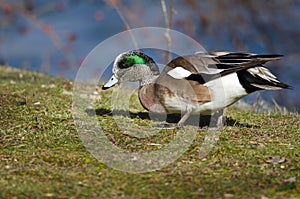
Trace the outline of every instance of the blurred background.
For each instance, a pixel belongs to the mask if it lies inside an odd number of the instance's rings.
[[[0,64],[5,64],[24,69],[46,73],[55,76],[59,76],[74,79],[81,63],[91,50],[98,44],[109,37],[127,29],[147,26],[168,27],[181,32],[195,39],[208,51],[244,51],[256,53],[275,53],[284,55],[282,60],[274,62],[270,66],[272,72],[278,76],[280,80],[293,86],[294,90],[289,90],[269,92],[264,92],[260,95],[252,94],[247,100],[254,100],[261,97],[271,103],[275,100],[279,105],[287,107],[292,111],[299,110],[300,104],[300,0],[262,0],[258,1],[250,0],[230,0],[226,1],[212,0],[158,0],[154,1],[128,0],[16,0],[0,0]],[[154,60],[160,58],[153,56]],[[118,46],[111,46],[112,49]],[[100,71],[106,68],[99,68]],[[106,72],[107,76],[111,75]]]

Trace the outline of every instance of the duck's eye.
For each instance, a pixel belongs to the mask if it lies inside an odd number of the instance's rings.
[[[119,68],[121,68],[122,69],[131,67],[133,64],[132,63],[124,62],[120,62],[119,64]]]
[[[133,59],[126,58],[126,59],[121,60],[119,64],[119,68],[123,69],[124,68],[128,68],[134,65],[135,63]]]

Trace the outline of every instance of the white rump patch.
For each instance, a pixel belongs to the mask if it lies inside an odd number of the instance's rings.
[[[192,74],[191,72],[187,70],[182,67],[177,67],[173,69],[168,72],[167,74],[176,79],[183,79],[191,75]]]

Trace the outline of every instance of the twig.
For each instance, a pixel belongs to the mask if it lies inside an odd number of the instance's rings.
[[[75,56],[70,52],[65,50],[66,48],[58,33],[55,31],[51,25],[44,22],[38,19],[36,15],[30,12],[29,12],[22,7],[16,7],[17,10],[18,8],[18,14],[28,21],[37,28],[41,30],[43,32],[50,38],[53,43],[54,47],[64,54],[68,62],[69,66],[74,67],[77,65]]]
[[[172,23],[172,19],[173,9],[174,0],[171,0],[169,11],[169,16],[168,14],[165,0],[161,0],[161,3],[163,12],[166,25],[167,29],[165,35],[165,36],[167,40],[167,47],[166,58],[166,62],[168,63],[170,55],[171,45],[172,41],[171,40],[170,31]]]
[[[128,22],[127,21],[125,17],[118,6],[118,4],[111,4],[116,10],[118,14],[125,26],[126,30],[128,30],[130,35],[135,48],[136,49],[138,49],[138,44],[132,32]]]

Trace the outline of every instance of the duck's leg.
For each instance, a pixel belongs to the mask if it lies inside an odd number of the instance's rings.
[[[185,122],[190,116],[192,112],[192,109],[187,109],[187,110],[180,120],[177,124],[177,126],[176,124],[177,128],[183,128]]]
[[[184,114],[176,125],[177,126],[172,126],[169,124],[161,124],[156,126],[155,128],[158,129],[179,129],[183,128],[185,122],[190,116],[192,112],[192,108],[191,110],[188,109]]]
[[[222,128],[223,127],[226,120],[226,116],[224,115],[225,111],[225,109],[221,109],[223,110],[218,111],[217,116],[218,114],[217,123],[216,127],[218,128]]]
[[[215,127],[219,128],[223,127],[224,124],[226,120],[226,116],[224,115],[225,111],[225,109],[221,109],[223,110],[216,111],[216,112],[212,114],[210,123],[210,127],[215,128]]]
[[[162,124],[157,125],[153,128],[158,129],[164,130],[167,129],[175,129],[178,127],[173,125],[172,125],[164,123]]]

